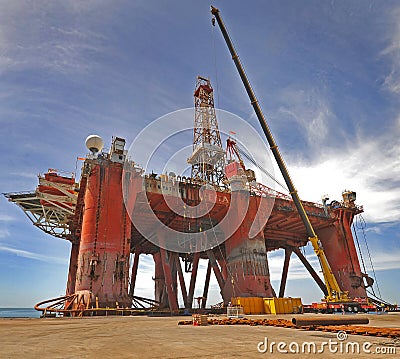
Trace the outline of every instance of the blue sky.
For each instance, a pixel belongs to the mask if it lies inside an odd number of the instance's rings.
[[[0,137],[1,193],[34,189],[37,183],[36,175],[52,168],[68,171],[75,171],[77,156],[85,155],[84,139],[91,133],[99,134],[109,143],[112,135],[124,137],[130,144],[138,132],[155,119],[172,111],[192,106],[195,79],[198,74],[211,78],[218,107],[238,115],[260,130],[219,30],[210,25],[209,1],[84,1],[76,0],[48,1],[0,0]],[[388,300],[400,302],[397,278],[400,273],[400,146],[400,7],[397,1],[293,1],[286,1],[214,1],[221,12],[302,198],[317,201],[327,192],[332,199],[340,199],[341,191],[346,188],[357,191],[358,203],[365,206],[366,232],[382,296]],[[46,235],[34,228],[19,208],[0,198],[0,306],[32,306],[36,301],[64,294],[67,275],[69,243]],[[306,302],[319,299],[322,295],[297,262],[292,261],[287,294],[303,297]],[[151,258],[142,260],[140,294],[151,296]],[[272,277],[276,290],[282,263],[281,253],[277,252],[270,255]],[[218,302],[215,280],[212,286],[210,302]]]

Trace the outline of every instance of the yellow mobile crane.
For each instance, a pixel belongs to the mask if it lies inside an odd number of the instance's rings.
[[[294,203],[305,227],[309,239],[318,258],[322,270],[327,291],[325,298],[327,305],[331,304],[336,306],[341,304],[346,305],[352,304],[358,308],[358,304],[348,297],[348,292],[342,291],[332,271],[328,262],[321,243],[317,236],[300,199],[297,191],[295,187],[269,127],[266,121],[258,101],[250,84],[231,40],[226,29],[220,14],[219,10],[211,5],[211,12],[213,16],[213,26],[217,22],[221,31],[240,76],[263,131],[276,161],[281,172]]]

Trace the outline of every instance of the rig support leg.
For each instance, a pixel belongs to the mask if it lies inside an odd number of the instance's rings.
[[[158,302],[161,309],[168,307],[168,297],[166,292],[165,279],[163,267],[161,259],[161,255],[160,252],[155,252],[153,256],[155,266],[154,281],[154,286],[155,300]]]
[[[173,288],[176,298],[178,298],[178,276],[177,267],[175,259],[175,255],[176,257],[177,253],[175,253],[167,251],[168,254],[167,255],[168,261],[170,265],[172,277]]]
[[[217,261],[221,269],[222,276],[225,282],[227,281],[227,276],[228,278],[227,271],[227,267],[225,258],[221,260],[219,260]]]
[[[178,307],[177,294],[175,288],[175,284],[173,279],[171,253],[162,248],[160,248],[161,259],[163,267],[166,287],[167,292],[168,296],[168,300],[170,309],[173,314],[178,314]]]
[[[139,249],[135,249],[134,259],[131,271],[131,278],[130,285],[129,294],[132,298],[134,295],[134,291],[136,280],[138,268],[139,261],[140,251]]]
[[[209,286],[211,274],[211,262],[209,259],[208,263],[206,275],[204,287],[201,306],[203,309],[207,306],[206,305],[208,294]]]
[[[285,256],[284,263],[283,267],[281,280],[279,293],[279,297],[284,297],[284,293],[286,285],[287,278],[289,266],[290,259],[292,251],[292,249],[290,248],[285,248]]]
[[[185,282],[181,265],[178,253],[176,253],[175,256],[175,261],[177,269],[179,281],[180,286],[184,303],[186,309],[188,309],[189,308],[187,292]]]
[[[222,292],[225,286],[225,282],[224,280],[221,272],[212,250],[207,250],[207,255],[209,259],[215,275],[221,291]]]
[[[318,275],[314,270],[303,254],[301,252],[299,248],[294,248],[293,250],[301,261],[322,291],[324,295],[328,295],[327,289],[324,283]]]
[[[191,276],[187,300],[188,306],[190,308],[192,307],[193,301],[194,292],[195,288],[195,284],[197,277],[198,266],[200,257],[200,252],[199,254],[198,252],[194,254],[193,261]]]

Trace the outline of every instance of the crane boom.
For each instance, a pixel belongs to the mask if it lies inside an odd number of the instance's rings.
[[[328,293],[326,297],[326,301],[347,301],[347,292],[343,292],[340,288],[327,260],[323,248],[322,244],[318,238],[310,221],[291,178],[288,170],[278,148],[271,131],[265,119],[264,115],[242,65],[227,31],[218,9],[211,5],[211,12],[218,24],[239,74],[263,131],[275,159],[281,172],[294,203],[305,227],[307,234],[320,263]]]

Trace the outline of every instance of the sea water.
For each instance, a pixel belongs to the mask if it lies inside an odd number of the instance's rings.
[[[41,313],[32,308],[0,308],[0,318],[39,318]]]

